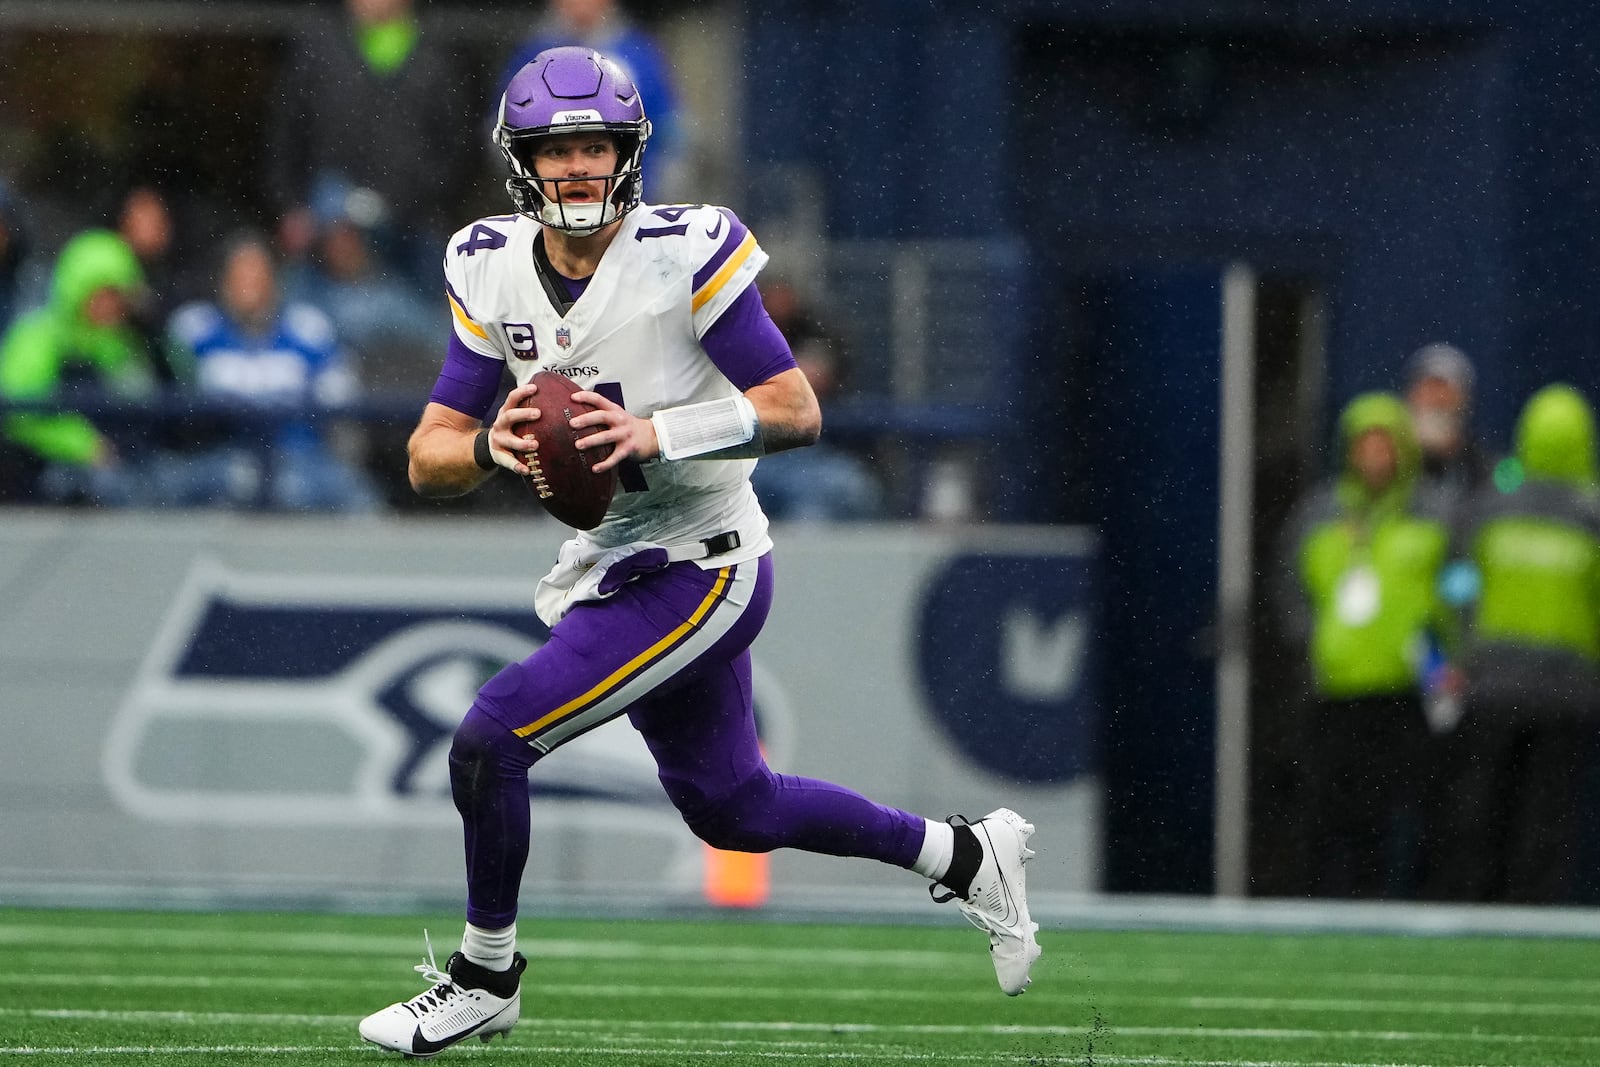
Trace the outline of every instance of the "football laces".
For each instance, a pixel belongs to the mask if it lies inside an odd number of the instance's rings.
[[[538,457],[537,453],[531,453],[524,456],[524,462],[530,467],[530,474],[526,476],[532,483],[538,497],[545,500],[554,494],[549,486]]]

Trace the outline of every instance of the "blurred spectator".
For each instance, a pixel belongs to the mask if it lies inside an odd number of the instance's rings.
[[[176,222],[167,193],[153,184],[135,183],[121,196],[112,224],[139,261],[146,283],[142,296],[131,310],[131,323],[146,339],[158,376],[169,387],[178,381],[179,369],[172,366],[165,351],[167,321],[179,305],[199,295],[194,277],[181,269],[175,254]]]
[[[782,277],[776,277],[762,285],[763,302],[771,319],[795,350],[814,342],[831,343],[835,340],[819,319],[813,308],[793,283]]]
[[[217,303],[190,303],[175,314],[171,327],[172,339],[193,359],[195,387],[201,399],[230,401],[230,437],[168,478],[163,492],[178,503],[264,504],[283,509],[365,512],[377,509],[380,497],[362,470],[337,455],[318,424],[321,411],[353,400],[357,383],[347,367],[329,318],[309,304],[281,302],[273,253],[263,237],[243,236],[228,246],[223,264]]]
[[[1308,748],[1304,755],[1314,865],[1310,888],[1321,895],[1370,897],[1414,895],[1422,878],[1424,820],[1431,790],[1432,747],[1422,705],[1419,670],[1428,643],[1452,648],[1456,629],[1436,587],[1449,547],[1448,529],[1433,497],[1415,491],[1421,457],[1405,404],[1391,393],[1369,393],[1352,400],[1340,417],[1341,470],[1334,479],[1298,504],[1286,530],[1283,602],[1288,628],[1304,649],[1313,695]]]
[[[0,178],[0,334],[8,328],[16,312],[20,292],[22,267],[29,251],[29,235],[24,227],[22,207],[6,182]]]
[[[1591,407],[1577,391],[1562,384],[1541,389],[1526,405],[1517,425],[1514,461],[1507,464],[1502,487],[1483,489],[1471,499],[1459,543],[1477,576],[1477,594],[1467,618],[1465,715],[1452,745],[1449,802],[1434,895],[1455,899],[1552,903],[1572,900],[1580,844],[1579,783],[1600,704],[1600,505],[1597,501],[1595,422]]]
[[[373,247],[375,219],[369,199],[361,191],[339,181],[322,181],[312,203],[316,234],[310,257],[285,272],[285,299],[312,304],[329,316],[341,343],[354,351],[357,371],[367,384],[396,390],[421,387],[435,378],[441,326],[434,302],[421,300],[414,289],[380,270]]]
[[[157,383],[147,349],[131,322],[131,309],[142,297],[145,278],[129,245],[111,231],[93,230],[77,235],[64,246],[55,264],[48,303],[19,317],[0,343],[0,395],[11,401],[60,401],[69,408],[75,391],[94,401],[113,399],[145,400],[157,393]],[[139,504],[147,500],[141,469],[132,461],[143,443],[137,431],[124,428],[116,440],[83,413],[26,410],[5,415],[5,495],[12,499],[31,499],[54,503]]]
[[[346,0],[344,26],[331,26],[319,20],[299,37],[274,91],[268,126],[268,192],[279,199],[281,246],[292,260],[308,253],[316,232],[311,204],[318,179],[335,180],[366,191],[378,253],[387,268],[397,269],[408,283],[427,293],[435,288],[443,241],[452,229],[479,158],[462,132],[478,123],[457,58],[421,28],[410,0]]]
[[[631,19],[617,0],[547,0],[544,12],[528,37],[519,43],[495,84],[507,86],[516,72],[540,52],[556,46],[580,45],[599,51],[623,67],[648,105],[647,115],[652,127],[648,148],[642,160],[644,197],[650,203],[673,203],[688,195],[689,179],[684,134],[670,62],[655,38]]]
[[[130,325],[140,334],[161,388],[174,397],[186,388],[193,368],[188,353],[173,347],[166,328],[176,308],[205,294],[206,287],[198,279],[199,272],[180,260],[176,250],[178,223],[171,196],[156,184],[135,180],[116,198],[108,220],[138,259],[147,284],[130,309]],[[181,466],[187,455],[214,443],[216,419],[191,415],[185,418],[163,417],[150,422],[152,488],[159,502],[174,502],[162,496],[162,483],[176,464]]]
[[[153,343],[158,344],[167,318],[175,306],[162,306],[167,303],[169,256],[173,240],[173,220],[164,195],[152,186],[136,185],[127,191],[120,204],[114,228],[138,259],[147,284],[141,301],[132,310],[132,324]]]
[[[1468,494],[1488,484],[1492,470],[1492,461],[1473,434],[1472,405],[1476,371],[1464,352],[1449,344],[1433,343],[1418,349],[1408,361],[1406,398],[1422,453],[1421,475],[1425,482],[1446,495],[1449,506],[1459,506]]]
[[[826,436],[809,448],[781,452],[761,458],[751,480],[764,511],[771,519],[793,521],[854,521],[881,518],[885,510],[883,489],[863,459],[829,440]],[[789,342],[798,365],[809,380],[826,417],[829,404],[839,396],[844,386],[845,358],[841,342],[820,324],[790,282],[779,280],[761,288],[762,299],[772,319]]]

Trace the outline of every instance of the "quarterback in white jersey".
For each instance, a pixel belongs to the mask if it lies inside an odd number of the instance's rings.
[[[430,990],[368,1016],[359,1026],[365,1040],[413,1056],[430,1056],[465,1038],[508,1033],[521,1014],[520,977],[529,962],[515,950],[518,896],[529,853],[528,769],[566,741],[624,715],[650,748],[665,792],[695,834],[716,848],[759,853],[782,847],[886,862],[922,874],[986,934],[1000,986],[1008,995],[1023,992],[1039,949],[1026,903],[1023,867],[1033,826],[1005,807],[977,821],[936,821],[880,804],[836,784],[773,772],[762,754],[753,716],[750,647],[771,608],[774,569],[767,525],[748,480],[758,455],[815,442],[821,429],[817,399],[762,304],[754,279],[767,258],[735,214],[713,206],[644,206],[639,196],[639,161],[650,131],[637,91],[619,67],[594,51],[575,47],[546,50],[518,72],[505,90],[495,136],[513,175],[507,186],[518,213],[478,220],[453,236],[444,256],[447,291],[454,327],[438,381],[409,444],[411,482],[431,497],[467,492],[501,467],[525,476],[537,443],[511,431],[538,410],[534,372],[553,368],[585,386],[574,398],[597,409],[570,418],[580,447],[613,446],[595,470],[617,469],[620,489],[601,525],[568,541],[535,597],[551,639],[483,685],[454,735],[449,760],[452,794],[463,821],[467,874],[466,931],[443,970],[429,961]],[[507,367],[518,382],[497,411],[490,410]]]

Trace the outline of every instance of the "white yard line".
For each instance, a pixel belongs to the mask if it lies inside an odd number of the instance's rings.
[[[359,955],[405,959],[420,958],[425,948],[421,927],[415,937],[401,938],[388,935],[253,932],[248,930],[194,930],[159,928],[106,928],[31,924],[0,926],[0,946],[36,946],[58,952],[67,949],[132,949],[212,951],[224,946],[230,954],[256,951],[279,955],[293,953],[346,956]],[[945,967],[971,959],[971,953],[959,951],[693,944],[663,944],[598,938],[590,939],[521,939],[517,948],[531,959],[616,960],[703,962],[764,962],[822,967],[875,966],[921,970]]]
[[[969,1037],[982,1036],[1039,1036],[1080,1037],[1095,1033],[1107,1037],[1165,1037],[1278,1040],[1287,1042],[1333,1040],[1403,1042],[1463,1041],[1496,1044],[1572,1043],[1589,1045],[1600,1044],[1600,1035],[1535,1035],[1511,1033],[1293,1028],[1215,1027],[1142,1027],[1006,1024],[901,1024],[735,1020],[723,1021],[530,1018],[523,1025],[540,1033],[605,1034],[619,1039],[653,1031],[699,1031],[745,1033],[812,1033],[891,1036],[901,1035]],[[161,1022],[196,1025],[236,1024],[270,1026],[351,1027],[357,1021],[354,1015],[291,1013],[267,1013],[0,1007],[0,1017],[131,1023]]]
[[[1129,998],[1101,998],[1107,1003],[1146,1003],[1208,1011],[1260,1011],[1369,1013],[1415,1013],[1435,1015],[1483,1015],[1500,1016],[1531,1015],[1543,1017],[1600,1017],[1600,1004],[1586,1003],[1562,1004],[1520,1001],[1463,1001],[1383,1000],[1343,998],[1294,997],[1290,998],[1217,996],[1213,997]]]
[[[317,1046],[271,1046],[219,1045],[207,1046],[0,1046],[0,1056],[58,1055],[92,1057],[158,1054],[208,1056],[236,1054],[298,1055],[369,1051],[369,1045]],[[1320,1060],[1202,1060],[1155,1056],[1122,1056],[1095,1051],[1094,1062],[1112,1067],[1459,1067],[1454,1064]],[[958,1053],[891,1050],[871,1053],[879,1059],[913,1063],[1017,1063],[1066,1062],[1066,1058],[1051,1054],[1023,1053]],[[694,1053],[697,1060],[731,1057],[805,1061],[846,1062],[860,1058],[862,1051],[856,1049],[816,1052],[792,1050],[700,1049]],[[636,1048],[607,1045],[531,1045],[518,1043],[512,1047],[519,1054],[636,1057],[671,1055],[682,1051],[677,1048]],[[469,1049],[451,1050],[454,1056]]]
[[[1510,995],[1600,997],[1600,979],[1570,978],[1495,977],[1490,975],[1441,975],[1323,972],[1305,979],[1331,992],[1348,990],[1483,994],[1503,997]],[[72,985],[81,982],[110,985],[125,981],[136,984],[214,986],[261,984],[265,986],[392,986],[406,968],[398,962],[391,968],[376,971],[364,962],[351,967],[360,974],[333,974],[321,966],[323,974],[261,979],[248,974],[212,975],[189,973],[131,976],[111,971],[0,975],[0,986],[34,984]],[[1066,995],[1113,995],[1118,987],[1130,985],[1145,989],[1163,986],[1191,986],[1197,981],[1191,972],[1140,972],[1134,969],[1114,977],[1072,971],[1069,966],[1051,974],[1051,989]],[[1281,987],[1284,978],[1277,974],[1248,975],[1230,974],[1225,981],[1234,988]],[[750,960],[733,965],[721,960],[717,970],[720,976],[769,974],[775,969]],[[113,953],[72,956],[72,967],[105,966],[125,958]],[[249,961],[277,962],[281,954],[228,953],[229,966],[247,970]],[[177,971],[183,966],[170,951],[163,952],[163,966]],[[971,966],[973,953],[953,953],[950,961]],[[841,964],[823,961],[817,969],[837,971]],[[54,952],[49,957],[59,963],[64,953]],[[783,960],[783,969],[792,973],[795,967]],[[26,959],[15,965],[27,972]],[[209,966],[212,958],[207,953],[204,965]]]
[[[1388,901],[1327,901],[1256,898],[1236,899],[1190,895],[1052,893],[1041,887],[1029,893],[1032,916],[1051,930],[1236,932],[1526,936],[1600,939],[1600,907],[1473,905]],[[277,884],[232,887],[95,885],[50,878],[46,872],[12,872],[12,881],[0,886],[11,905],[27,907],[140,908],[199,910],[236,909],[243,905],[298,911],[341,910],[363,913],[448,912],[459,906],[453,894],[369,891],[347,893],[334,886],[325,894]],[[763,917],[777,922],[852,922],[929,924],[940,920],[930,915],[924,895],[910,888],[887,893],[881,887],[798,891],[778,887]],[[591,895],[544,897],[530,905],[529,919],[576,917],[595,919],[661,917],[665,911],[656,899],[625,894],[603,897]]]
[[[1523,1001],[1381,999],[1334,997],[1179,996],[1124,995],[1101,988],[1094,997],[1096,1005],[1209,1012],[1378,1013],[1414,1013],[1430,1015],[1529,1016],[1544,1018],[1591,1018],[1600,1016],[1600,1004]],[[0,988],[44,985],[174,989],[346,987],[396,988],[399,982],[386,978],[335,980],[284,976],[264,978],[245,976],[87,974],[40,975],[0,973]],[[578,997],[589,999],[669,1000],[714,998],[739,1001],[790,1000],[796,993],[791,985],[663,985],[632,983],[547,983],[523,981],[523,992],[545,998]],[[930,995],[926,990],[837,985],[806,990],[806,995],[820,1000],[858,1002],[924,1002]],[[975,989],[970,991],[942,991],[937,995],[942,1002],[987,1003],[996,1000],[992,991]]]
[[[182,1055],[210,1056],[235,1054],[268,1055],[294,1055],[314,1053],[329,1053],[352,1052],[363,1046],[353,1045],[329,1046],[276,1046],[218,1045],[209,1046],[0,1046],[0,1056],[40,1056],[45,1055],[90,1057],[109,1056]]]

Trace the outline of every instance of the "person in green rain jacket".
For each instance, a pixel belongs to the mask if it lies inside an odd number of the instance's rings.
[[[131,305],[144,292],[144,274],[133,252],[121,238],[108,230],[88,230],[66,243],[56,262],[48,303],[18,318],[0,343],[0,395],[11,401],[46,402],[79,385],[112,397],[138,399],[154,394],[156,381],[146,348],[130,322]],[[119,470],[122,458],[114,442],[83,414],[42,410],[13,411],[4,416],[3,433],[10,450],[29,456],[40,469],[39,490],[46,500],[86,499],[106,503],[130,503],[136,479]]]
[[[1580,844],[1579,787],[1587,745],[1600,704],[1600,524],[1594,415],[1588,402],[1571,386],[1556,384],[1540,390],[1525,405],[1516,428],[1514,459],[1500,466],[1496,483],[1471,497],[1458,538],[1459,551],[1476,576],[1477,594],[1467,614],[1465,715],[1453,743],[1448,810],[1437,895],[1454,899],[1552,903],[1571,900]]]
[[[1423,876],[1424,826],[1432,785],[1432,744],[1422,705],[1421,673],[1431,650],[1451,648],[1455,636],[1450,611],[1438,595],[1438,577],[1448,557],[1449,533],[1441,501],[1418,489],[1420,452],[1407,408],[1397,395],[1370,392],[1352,400],[1338,422],[1341,470],[1330,482],[1300,504],[1288,525],[1289,620],[1305,652],[1313,699],[1303,766],[1311,844],[1307,888],[1323,896],[1413,896]]]

